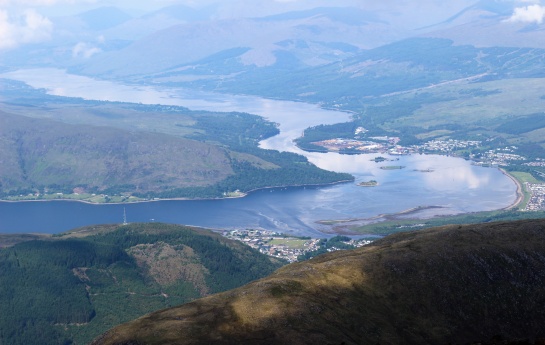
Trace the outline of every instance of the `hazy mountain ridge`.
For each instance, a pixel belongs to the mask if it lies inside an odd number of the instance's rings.
[[[166,72],[159,75],[166,84],[193,87],[204,87],[222,92],[258,94],[262,96],[304,100],[304,101],[325,103],[342,107],[346,105],[348,110],[357,111],[354,105],[362,105],[376,97],[452,82],[476,83],[480,81],[516,78],[543,77],[542,65],[545,58],[545,50],[536,48],[517,48],[501,47],[479,48],[467,45],[455,45],[451,40],[435,38],[411,38],[358,53],[354,56],[340,61],[316,67],[291,70],[287,73],[278,73],[282,68],[261,68],[250,72],[218,77],[210,74],[205,74],[210,80],[203,79],[176,83],[175,79],[169,83],[168,77],[196,74],[191,70]],[[152,75],[146,80],[154,80]],[[290,88],[281,87],[290,84]]]
[[[348,8],[319,8],[312,10],[261,18],[249,18],[233,20],[220,20],[181,24],[154,33],[117,52],[105,54],[87,62],[76,70],[80,73],[91,75],[108,73],[120,76],[140,75],[160,71],[182,63],[192,63],[224,50],[247,47],[252,51],[241,57],[242,66],[253,65],[260,67],[274,65],[275,61],[274,52],[284,50],[278,43],[289,40],[315,42],[319,44],[341,43],[360,48],[379,45],[392,35],[387,23],[374,19],[370,21],[366,17],[373,19],[373,15],[361,16],[355,15],[365,13],[360,10]],[[337,60],[347,55],[330,56],[326,58],[317,51],[311,50],[306,52],[307,46],[301,50],[295,49],[292,53],[308,65],[322,64]],[[133,62],[130,67],[124,63],[127,59]],[[379,31],[383,35],[375,35]],[[181,47],[173,50],[172,47]]]
[[[485,342],[495,337],[506,343],[527,339],[531,343],[545,336],[543,326],[545,315],[541,307],[545,301],[542,286],[545,281],[545,236],[543,219],[526,221],[445,227],[390,236],[360,249],[327,254],[309,261],[286,266],[268,277],[234,290],[145,316],[115,328],[95,340],[94,345],[119,344],[299,344],[336,343],[355,344],[370,343],[393,344],[455,344]]]
[[[126,22],[133,18],[128,14],[116,7],[103,7],[97,9],[88,11],[80,14],[77,17],[84,21],[87,26],[90,30],[96,31],[100,31],[115,27],[121,25]]]
[[[519,21],[511,20],[513,13],[513,9],[510,4],[493,1],[488,1],[484,0],[479,2],[474,5],[467,8],[446,21],[427,28],[428,33],[422,33],[421,36],[426,37],[430,37],[447,38],[453,40],[457,45],[468,44],[478,47],[492,47],[496,46],[503,47],[545,48],[545,40],[543,36],[545,26],[542,22]]]
[[[183,226],[154,223],[150,224],[108,225],[84,227],[62,234],[37,237],[16,235],[5,235],[0,238],[0,249],[5,243],[9,246],[0,250],[0,300],[4,312],[0,319],[0,343],[5,344],[30,344],[39,339],[39,344],[56,344],[63,343],[84,344],[114,325],[130,320],[145,313],[186,302],[216,292],[235,287],[268,274],[283,264],[278,260],[269,258],[238,242],[232,241],[208,230]]]
[[[383,22],[376,13],[365,11],[359,8],[333,7],[329,8],[323,7],[318,7],[313,9],[307,10],[289,12],[281,14],[267,16],[257,19],[261,21],[276,21],[295,20],[316,17],[326,17],[331,20],[340,22],[346,24],[356,26],[366,25],[375,22]]]
[[[508,21],[513,12],[513,5],[494,1],[479,1],[442,22],[426,27],[411,30],[403,29],[393,21],[394,17],[382,11],[343,7],[322,7],[261,17],[232,20],[208,20],[200,22],[190,22],[158,31],[147,37],[137,41],[131,46],[87,61],[74,71],[89,75],[115,72],[118,78],[158,72],[162,69],[168,69],[180,63],[190,65],[224,50],[247,47],[250,51],[239,57],[239,72],[252,72],[246,66],[273,67],[276,61],[275,53],[285,50],[278,46],[280,42],[288,40],[325,45],[329,43],[340,43],[363,49],[371,49],[413,36],[450,38],[457,44],[472,44],[478,46],[509,46],[545,48],[545,43],[539,34],[541,26]],[[323,50],[302,45],[288,51],[302,63],[299,67],[293,66],[295,70],[305,66],[316,66],[349,58],[357,52],[340,51],[327,53]],[[137,67],[127,68],[121,61],[133,60]],[[222,75],[222,71],[214,70],[211,74]],[[174,46],[181,46],[189,49],[170,49]],[[103,65],[111,65],[107,70]]]
[[[545,48],[545,42],[542,37],[543,25],[510,21],[515,5],[511,3],[485,0],[477,2],[449,15],[447,11],[451,11],[462,6],[444,6],[430,9],[438,22],[422,27],[411,25],[411,16],[419,16],[418,12],[404,4],[393,6],[369,6],[365,9],[353,7],[321,7],[260,16],[235,18],[218,16],[219,7],[193,8],[181,5],[169,6],[137,18],[132,18],[116,7],[104,7],[75,16],[55,19],[56,27],[52,41],[2,54],[5,65],[18,66],[23,59],[27,65],[69,67],[73,72],[105,78],[124,78],[162,72],[180,65],[199,68],[198,62],[226,50],[249,49],[237,58],[236,73],[252,73],[262,68],[275,68],[278,53],[290,53],[299,64],[291,67],[288,72],[306,67],[323,65],[353,57],[358,51],[342,49],[326,49],[328,44],[340,44],[360,50],[374,48],[414,36],[449,38],[457,44],[470,44],[478,46],[509,46]],[[220,69],[209,69],[207,73],[219,80],[230,74]],[[287,41],[305,42],[287,49],[280,44]],[[280,65],[276,73],[286,73]],[[215,64],[222,64],[219,58]]]

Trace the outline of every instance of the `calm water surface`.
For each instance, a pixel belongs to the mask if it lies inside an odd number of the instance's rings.
[[[341,155],[334,153],[307,153],[294,146],[292,140],[300,135],[309,126],[347,121],[350,117],[347,113],[322,109],[315,105],[303,103],[263,99],[258,97],[219,94],[153,87],[129,86],[72,75],[56,69],[18,70],[0,76],[23,81],[36,88],[46,88],[51,94],[91,99],[186,106],[191,109],[222,111],[241,111],[260,115],[280,124],[281,134],[261,142],[261,147],[304,154],[311,162],[324,169],[350,173],[357,177],[355,182],[317,188],[289,188],[259,191],[240,199],[185,201],[166,201],[121,205],[94,205],[72,202],[40,202],[0,203],[0,232],[60,232],[84,225],[122,222],[124,207],[129,221],[157,221],[217,228],[233,228],[248,227],[273,229],[297,234],[319,236],[328,229],[315,224],[317,220],[360,218],[369,218],[380,214],[395,213],[419,206],[440,206],[444,208],[425,211],[421,216],[428,216],[500,209],[513,203],[516,198],[516,185],[497,169],[472,166],[469,162],[458,158],[430,155],[415,155],[390,158],[398,161],[376,163],[370,160],[378,155]],[[379,186],[371,188],[358,187],[355,183],[371,179],[378,180]],[[381,170],[384,165],[405,165],[403,170]]]

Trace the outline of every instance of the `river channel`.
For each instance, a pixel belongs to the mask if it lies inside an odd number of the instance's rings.
[[[420,211],[419,216],[424,217],[501,209],[513,203],[516,198],[516,184],[497,169],[474,166],[460,158],[433,155],[414,155],[389,158],[397,161],[376,163],[371,159],[379,155],[343,155],[335,153],[308,153],[297,148],[292,141],[310,126],[348,121],[350,114],[344,112],[322,109],[313,104],[265,99],[252,96],[230,95],[146,86],[133,86],[72,75],[56,69],[35,69],[5,73],[0,77],[22,81],[35,88],[44,88],[51,94],[89,99],[183,106],[192,109],[219,111],[238,111],[256,114],[280,124],[280,134],[261,142],[261,147],[303,154],[313,163],[323,169],[352,173],[356,178],[356,182],[320,187],[283,188],[257,191],[243,198],[216,200],[170,200],[120,205],[95,205],[66,201],[0,203],[0,233],[17,232],[36,232],[55,233],[86,225],[122,222],[125,210],[128,222],[157,221],[215,228],[262,228],[300,235],[325,236],[331,229],[315,222],[322,220],[336,219],[371,218],[381,214],[393,214],[417,207],[441,206]],[[379,182],[377,187],[359,187],[356,183],[373,179]],[[395,170],[386,170],[379,168],[386,165],[398,165],[406,168]]]

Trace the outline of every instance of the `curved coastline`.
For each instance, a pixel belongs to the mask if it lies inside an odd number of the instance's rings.
[[[513,203],[513,204],[501,209],[502,210],[511,210],[516,208],[519,207],[524,200],[525,196],[524,197],[523,187],[519,180],[514,177],[513,175],[509,174],[506,170],[502,168],[498,168],[504,175],[508,177],[516,184],[517,188],[516,193],[517,197]]]
[[[422,211],[432,209],[441,209],[445,206],[433,205],[428,206],[419,206],[411,208],[394,213],[389,213],[379,214],[375,216],[366,218],[337,219],[329,220],[324,220],[316,221],[316,223],[324,225],[330,225],[346,223],[360,222],[364,222],[371,221],[383,218],[387,220],[397,219],[398,216],[408,215]]]
[[[150,200],[141,200],[129,202],[119,202],[107,203],[93,202],[86,200],[81,200],[65,198],[61,198],[46,200],[37,199],[33,200],[10,200],[0,199],[0,203],[21,203],[44,202],[55,202],[59,201],[66,202],[77,202],[92,205],[126,205],[167,201],[196,201],[217,200],[234,199],[243,198],[249,195],[249,194],[263,190],[274,189],[289,188],[312,187],[322,187],[346,183],[353,182],[353,178],[352,180],[343,180],[334,182],[319,184],[305,184],[295,185],[275,186],[271,186],[253,189],[246,192],[241,192],[239,196],[234,196],[219,198],[158,198]]]
[[[340,181],[324,184],[293,185],[279,186],[273,186],[258,188],[242,193],[240,195],[212,198],[167,198],[147,199],[125,202],[98,202],[86,200],[59,198],[43,200],[0,200],[0,202],[9,203],[32,202],[67,201],[76,202],[100,206],[107,205],[127,205],[148,203],[164,201],[188,201],[211,200],[238,199],[243,198],[251,193],[268,189],[275,189],[297,187],[318,187],[339,184],[352,181],[351,179],[346,181]],[[293,133],[285,133],[288,140],[283,141],[289,145],[276,147],[277,150],[282,151],[300,150],[293,141],[293,136],[301,132],[301,130],[295,131],[294,129]],[[524,201],[524,197],[520,198],[520,194],[522,194],[522,187],[514,177],[503,171],[502,172],[507,176],[521,189],[517,189],[517,198],[512,205],[499,209],[501,210],[514,208]],[[345,113],[350,116],[352,111],[340,110],[333,107],[329,107],[318,104],[311,104],[317,108]],[[263,117],[268,118],[277,123],[282,123],[282,121],[266,113],[257,113]],[[278,100],[296,103],[308,104],[310,103],[300,100],[286,100],[280,99]],[[195,110],[196,105],[188,105],[181,105]],[[175,97],[177,91],[173,90],[169,97]],[[281,129],[281,132],[289,132],[290,127]],[[389,214],[383,213],[375,216],[379,218]],[[177,104],[181,102],[177,100],[173,101],[169,99],[169,101]],[[88,99],[94,99],[91,92]],[[156,102],[164,101],[164,98],[162,98]],[[261,148],[262,140],[259,144]],[[508,199],[504,206],[510,200]]]

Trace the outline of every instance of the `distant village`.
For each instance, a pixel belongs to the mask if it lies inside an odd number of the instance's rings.
[[[240,241],[259,251],[264,254],[286,260],[290,262],[297,262],[300,256],[306,253],[318,250],[323,246],[324,240],[301,237],[296,237],[287,235],[277,232],[265,230],[247,229],[241,229],[237,230],[225,230],[222,234],[226,237],[231,239]],[[372,242],[368,240],[356,240],[352,239],[343,243],[354,248],[363,246]],[[340,248],[331,247],[326,250],[331,251],[340,250]]]
[[[428,153],[451,154],[465,150],[469,151],[482,146],[482,141],[449,139],[447,140],[432,140],[420,145],[403,146],[399,145],[400,137],[395,137],[381,136],[369,137],[364,140],[360,136],[369,131],[362,127],[358,127],[355,132],[355,139],[338,138],[314,142],[312,144],[323,147],[329,151],[337,152],[356,153],[378,153],[396,155],[407,155],[415,153]],[[510,146],[504,148],[491,150],[477,154],[468,154],[468,158],[475,162],[475,164],[496,166],[503,165],[508,165],[510,161],[525,161],[525,157],[515,154],[517,146]],[[541,166],[545,166],[545,161],[535,163]]]
[[[471,160],[473,165],[488,166],[508,166],[514,163],[532,167],[545,167],[545,159],[538,158],[535,161],[527,162],[527,158],[516,153],[518,147],[514,146],[492,149],[482,152],[475,150],[483,146],[483,141],[447,139],[449,140],[431,140],[420,145],[403,146],[399,145],[400,138],[385,136],[362,138],[368,130],[363,127],[359,127],[355,130],[354,139],[339,138],[313,142],[312,144],[323,147],[329,151],[344,153],[377,153],[394,155],[408,155],[416,153],[421,153],[455,155],[465,151],[464,158]],[[525,183],[526,190],[531,196],[524,210],[530,211],[545,210],[545,184],[537,184]]]
[[[527,191],[531,193],[530,199],[529,199],[524,210],[527,211],[536,211],[545,210],[545,184],[535,184],[526,182],[525,185]]]

